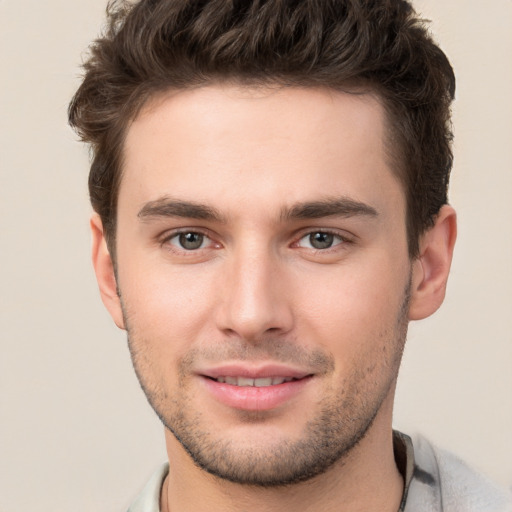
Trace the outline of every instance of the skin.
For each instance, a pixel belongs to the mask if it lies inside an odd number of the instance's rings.
[[[391,423],[394,392],[408,321],[431,315],[443,301],[455,238],[455,212],[448,206],[442,207],[434,227],[420,239],[420,258],[410,261],[407,247],[404,193],[387,160],[384,111],[377,98],[318,89],[256,89],[214,84],[200,89],[166,94],[152,100],[128,129],[118,207],[115,274],[98,216],[92,217],[93,259],[103,300],[119,328],[126,329],[135,369],[149,401],[166,426],[166,442],[171,468],[162,492],[162,509],[175,511],[254,510],[363,510],[396,511],[404,485],[393,460]],[[210,388],[212,370],[231,364],[253,373],[271,365],[306,376],[295,393],[271,408],[254,399],[245,405],[220,402]],[[318,238],[328,246],[318,249]]]

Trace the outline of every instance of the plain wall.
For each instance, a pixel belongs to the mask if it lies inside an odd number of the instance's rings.
[[[162,427],[147,404],[132,371],[124,334],[115,328],[100,302],[89,258],[88,206],[87,191],[88,154],[66,124],[66,107],[78,81],[80,57],[103,23],[105,0],[0,0],[0,215],[1,233],[0,272],[0,512],[73,510],[77,512],[124,510],[165,456]],[[504,485],[512,485],[512,30],[512,0],[417,0],[417,9],[433,21],[432,30],[454,65],[459,83],[454,113],[456,141],[451,201],[459,212],[459,237],[447,299],[442,309],[429,320],[412,325],[398,389],[395,424],[408,433],[420,431],[442,446],[447,447]]]

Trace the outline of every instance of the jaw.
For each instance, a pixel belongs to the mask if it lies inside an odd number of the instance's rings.
[[[342,501],[348,510],[359,509],[369,499],[368,507],[363,506],[363,510],[397,510],[400,502],[403,484],[394,461],[391,422],[395,383],[393,383],[377,414],[361,439],[341,458],[320,474],[301,482],[290,484],[268,486],[243,484],[227,480],[200,468],[169,429],[165,429],[165,434],[168,456],[171,463],[168,479],[170,504],[179,509],[181,504],[188,504],[183,510],[206,512],[229,510],[308,511],[337,511]],[[389,508],[385,503],[393,503]],[[207,502],[202,499],[208,495]]]

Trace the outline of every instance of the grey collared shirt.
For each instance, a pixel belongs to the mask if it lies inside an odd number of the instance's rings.
[[[482,476],[471,469],[455,456],[434,447],[425,438],[417,436],[412,442],[410,436],[394,431],[394,452],[397,466],[404,478],[404,493],[398,512],[512,512],[512,494],[499,488]],[[159,500],[162,486],[170,467],[166,462],[155,472],[131,507],[127,512],[160,512]]]

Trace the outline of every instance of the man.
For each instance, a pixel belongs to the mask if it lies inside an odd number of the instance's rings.
[[[392,430],[393,397],[409,320],[422,319],[436,311],[443,301],[456,235],[455,211],[447,203],[447,189],[452,162],[449,108],[456,88],[451,66],[406,1],[328,0],[305,1],[143,0],[133,5],[118,2],[110,6],[108,32],[93,45],[83,82],[70,107],[70,122],[94,150],[89,183],[92,205],[93,261],[103,301],[118,326],[127,331],[134,368],[147,398],[164,425],[169,463],[157,472],[130,511],[310,510],[329,511],[512,510],[510,498],[447,454]]]

